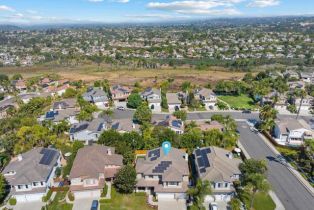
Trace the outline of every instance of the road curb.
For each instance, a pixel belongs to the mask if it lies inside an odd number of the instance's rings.
[[[275,202],[276,206],[275,210],[285,210],[285,207],[284,206],[278,197],[275,193],[276,192],[270,191],[269,190],[269,194],[273,201]],[[251,158],[247,151],[245,150],[240,141],[239,140],[237,144],[240,149],[241,149],[243,154],[247,159],[251,159]]]
[[[298,180],[307,190],[314,198],[314,188],[309,184],[307,180],[305,180],[301,174],[288,163],[287,162],[288,167],[287,167],[288,169]],[[280,155],[282,154],[268,141],[268,140],[265,136],[259,133],[258,135],[262,138],[265,143],[275,154]]]

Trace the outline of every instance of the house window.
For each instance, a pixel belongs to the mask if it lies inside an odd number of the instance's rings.
[[[168,182],[168,185],[171,186],[177,186],[179,184],[176,182]]]
[[[91,185],[95,184],[95,180],[93,179],[86,179],[86,181],[85,181],[87,185]]]
[[[41,182],[42,187],[44,184],[44,182]]]
[[[28,189],[28,185],[25,185],[26,189]]]
[[[148,178],[153,179],[153,175],[149,175]]]
[[[222,187],[222,183],[218,183],[218,188],[221,188]]]
[[[17,189],[22,189],[22,186],[20,185],[16,186],[19,188]]]
[[[225,188],[228,188],[228,183],[225,183]]]
[[[37,182],[33,182],[33,186],[38,186],[40,184]]]

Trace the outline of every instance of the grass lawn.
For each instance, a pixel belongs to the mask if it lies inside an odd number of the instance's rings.
[[[57,192],[57,193],[52,203],[50,203],[47,207],[48,210],[72,210],[73,206],[73,204],[67,204],[65,201],[65,197],[67,192]]]
[[[109,201],[105,201],[105,203],[100,203],[100,210],[153,210],[153,208],[150,208],[146,203],[146,196],[142,195],[137,195],[133,193],[134,194],[127,195],[123,195],[116,192],[114,188],[112,188],[112,199]]]
[[[255,198],[253,206],[255,210],[274,210],[276,207],[275,203],[273,201],[269,195],[269,194],[262,193],[258,193]]]
[[[233,96],[227,95],[225,96],[219,96],[218,98],[223,101],[229,104],[231,108],[240,109],[252,109],[256,108],[256,104],[255,106],[253,99],[247,96],[248,95]]]

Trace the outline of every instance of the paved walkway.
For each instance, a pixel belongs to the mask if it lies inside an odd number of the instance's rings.
[[[106,199],[111,199],[111,191],[112,183],[110,182],[106,182],[106,184],[108,188],[107,187],[107,192],[105,198]]]

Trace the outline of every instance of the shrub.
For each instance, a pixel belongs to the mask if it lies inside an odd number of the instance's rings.
[[[68,195],[68,197],[70,201],[74,201],[75,199],[74,194],[71,192],[69,192]]]
[[[100,199],[99,202],[101,204],[107,203],[111,203],[111,199]]]
[[[144,192],[137,192],[136,191],[135,196],[146,196],[146,193]]]
[[[11,198],[9,199],[9,203],[11,206],[15,206],[17,202],[16,198]]]
[[[106,183],[105,184],[105,185],[102,192],[101,197],[105,197],[107,193],[108,189],[108,187]]]
[[[43,196],[42,201],[45,202],[49,201],[52,194],[52,190],[50,188],[45,196]]]

